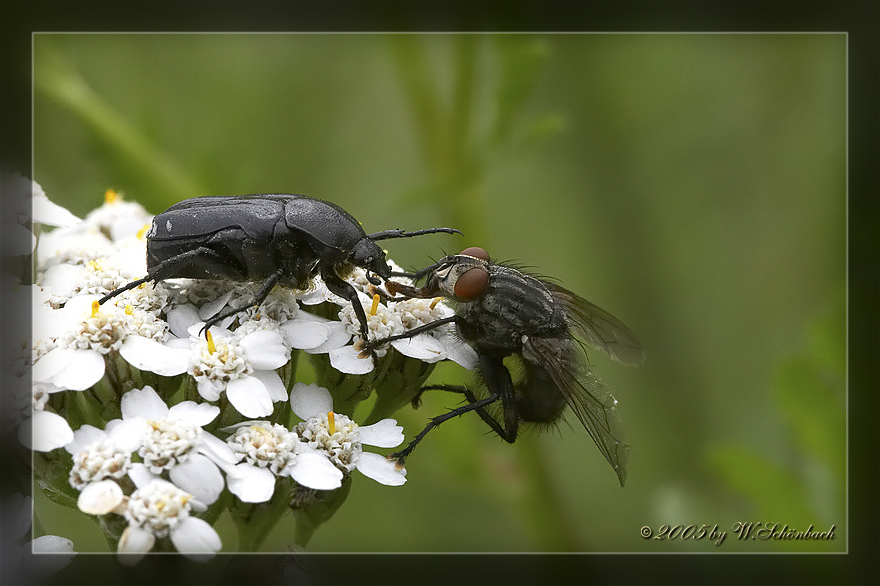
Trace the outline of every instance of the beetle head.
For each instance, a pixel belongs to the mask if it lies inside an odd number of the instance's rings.
[[[368,238],[362,238],[354,246],[349,259],[352,264],[368,270],[368,280],[370,271],[385,279],[391,277],[391,269],[387,263],[384,251],[374,242]]]

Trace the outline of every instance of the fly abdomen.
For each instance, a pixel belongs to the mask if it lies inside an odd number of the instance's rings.
[[[524,421],[538,423],[552,423],[561,417],[567,404],[565,398],[556,384],[545,369],[528,361],[523,360],[523,378],[516,383],[516,406],[519,417]]]

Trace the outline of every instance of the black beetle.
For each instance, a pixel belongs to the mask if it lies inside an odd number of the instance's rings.
[[[260,305],[276,284],[297,289],[305,289],[313,277],[320,274],[329,291],[351,302],[359,320],[362,339],[367,340],[367,319],[354,287],[342,279],[355,267],[365,268],[371,284],[381,283],[371,272],[387,280],[393,273],[376,241],[435,233],[461,233],[456,229],[438,228],[409,232],[398,229],[367,234],[355,218],[336,204],[307,196],[291,194],[253,194],[234,196],[205,196],[184,200],[155,216],[147,236],[147,276],[112,291],[99,300],[101,304],[127,290],[148,282],[173,278],[224,279],[263,282],[250,306]],[[206,328],[245,308],[222,313],[206,321]]]
[[[625,325],[605,311],[553,282],[530,274],[514,266],[490,261],[485,249],[473,247],[448,257],[412,275],[418,279],[428,277],[425,286],[419,289],[391,281],[386,287],[394,294],[400,293],[405,298],[431,298],[439,295],[451,300],[456,310],[454,315],[413,329],[403,334],[372,342],[362,346],[371,349],[390,341],[410,337],[448,323],[455,323],[458,336],[476,350],[478,358],[478,386],[488,390],[488,396],[479,399],[472,388],[453,385],[431,385],[420,388],[412,403],[418,406],[422,392],[435,389],[463,394],[469,403],[430,420],[429,424],[402,451],[389,455],[401,464],[429,431],[448,419],[473,410],[503,439],[512,444],[516,439],[520,422],[553,423],[561,417],[567,404],[571,407],[619,478],[621,485],[625,482],[625,458],[628,447],[615,437],[616,402],[587,366],[585,353],[573,333],[579,334],[585,342],[623,364],[638,365],[645,359],[637,338]],[[508,357],[517,362],[521,375],[515,382],[503,360]],[[501,421],[485,408],[500,400],[502,406]]]

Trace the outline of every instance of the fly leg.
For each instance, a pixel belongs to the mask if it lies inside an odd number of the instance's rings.
[[[421,396],[423,392],[430,390],[441,390],[454,393],[463,394],[470,405],[479,401],[471,390],[465,386],[453,385],[428,385],[420,388],[416,395],[412,401],[413,408],[418,408],[421,401]],[[488,413],[483,406],[474,409],[487,425],[501,437],[507,441],[513,443],[507,436],[508,434],[503,425],[501,424]]]
[[[493,394],[486,398],[451,410],[443,415],[431,418],[428,424],[404,449],[398,452],[387,455],[388,460],[396,460],[398,466],[402,467],[406,459],[416,446],[427,434],[431,430],[447,420],[456,417],[473,410],[480,410],[487,405],[499,400],[500,394]]]
[[[459,323],[464,319],[457,315],[453,315],[409,330],[406,332],[381,339],[374,340],[371,342],[366,342],[366,338],[364,338],[365,342],[362,346],[364,352],[374,352],[375,348],[392,341],[410,338],[449,323]]]
[[[396,459],[398,466],[403,466],[406,459],[427,433],[445,421],[471,411],[476,411],[487,424],[507,442],[514,443],[518,429],[518,418],[516,413],[514,388],[509,371],[503,364],[502,357],[483,354],[480,357],[480,370],[490,391],[490,395],[484,399],[478,400],[468,388],[451,385],[440,385],[432,387],[423,387],[420,392],[433,388],[463,393],[470,403],[431,419],[428,424],[402,451],[390,454],[387,459]],[[502,399],[504,414],[504,424],[497,423],[485,410],[485,406],[495,402]]]

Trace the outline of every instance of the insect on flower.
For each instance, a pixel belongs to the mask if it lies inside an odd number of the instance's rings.
[[[478,384],[475,388],[452,385],[429,385],[421,388],[412,403],[417,407],[422,392],[440,390],[462,394],[469,403],[430,420],[427,426],[401,451],[390,455],[401,465],[428,432],[450,418],[474,411],[505,441],[515,442],[520,422],[553,423],[561,417],[567,404],[571,407],[617,475],[622,486],[625,481],[625,459],[627,448],[616,436],[616,401],[587,366],[583,345],[574,336],[579,335],[586,343],[625,365],[639,365],[645,356],[636,337],[625,325],[605,311],[554,283],[509,265],[491,261],[486,250],[474,246],[457,255],[451,255],[414,274],[419,279],[426,278],[425,287],[417,288],[397,283],[387,283],[390,292],[408,298],[444,297],[452,301],[454,315],[364,346],[368,349],[386,342],[413,336],[448,323],[455,323],[458,336],[475,349],[478,355]],[[514,381],[504,358],[517,362],[522,375]],[[500,418],[486,408],[498,401],[502,402]],[[475,391],[484,386],[489,394],[480,399]]]
[[[386,262],[384,251],[375,243],[380,240],[410,237],[435,233],[461,233],[452,228],[437,228],[408,232],[401,229],[388,230],[367,234],[356,219],[335,204],[303,195],[281,194],[255,194],[251,195],[196,197],[177,203],[155,217],[147,237],[147,275],[107,294],[100,300],[101,304],[125,291],[147,282],[156,282],[172,278],[217,279],[263,282],[250,305],[222,313],[206,321],[205,329],[234,314],[262,303],[276,284],[297,289],[306,289],[313,277],[320,275],[329,290],[352,304],[359,320],[362,339],[367,339],[367,319],[354,287],[344,279],[354,266],[367,269],[367,279],[375,285],[381,282],[371,272],[386,280],[395,274]]]

